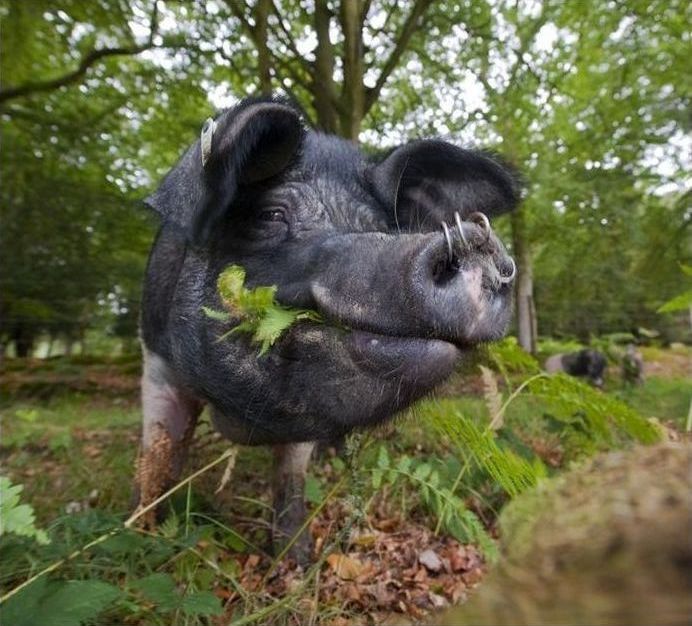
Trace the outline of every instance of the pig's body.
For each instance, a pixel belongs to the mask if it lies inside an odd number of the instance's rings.
[[[601,352],[589,349],[584,349],[577,352],[553,355],[547,359],[544,365],[544,369],[549,373],[553,373],[564,372],[576,377],[587,378],[590,383],[597,387],[602,387],[605,370],[607,366],[607,359]]]
[[[376,163],[370,162],[348,141],[304,130],[296,113],[282,102],[248,101],[216,118],[216,129],[191,147],[148,202],[164,219],[149,261],[144,290],[142,324],[145,359],[143,383],[144,430],[139,479],[142,504],[154,498],[166,482],[176,479],[199,411],[208,403],[217,429],[236,443],[276,444],[277,476],[281,485],[275,498],[277,532],[289,535],[303,523],[302,480],[312,443],[383,421],[423,395],[449,375],[468,346],[501,337],[508,323],[514,265],[482,215],[509,211],[517,202],[517,187],[511,175],[494,159],[440,142],[412,142]],[[246,334],[218,341],[230,324],[208,319],[202,307],[222,308],[215,285],[220,272],[231,263],[245,268],[249,286],[276,285],[280,303],[317,310],[327,323],[302,322],[291,327],[263,357]],[[298,542],[296,556],[306,556],[307,541]]]

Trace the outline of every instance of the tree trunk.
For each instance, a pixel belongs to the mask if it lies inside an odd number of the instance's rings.
[[[314,24],[317,37],[317,46],[315,52],[314,73],[312,79],[312,87],[313,103],[317,116],[318,127],[326,133],[338,133],[335,89],[333,76],[334,70],[334,51],[329,35],[332,15],[326,0],[316,0],[314,12]]]
[[[260,92],[265,95],[269,95],[272,89],[271,80],[271,64],[270,53],[268,47],[268,18],[272,5],[272,0],[258,0],[254,13],[255,27],[255,40],[258,56],[258,69],[260,84]]]
[[[518,340],[521,347],[531,354],[535,354],[537,346],[537,324],[535,306],[533,295],[533,266],[528,238],[525,211],[525,207],[520,207],[511,216],[513,250],[518,272],[518,276],[515,289]]]
[[[15,346],[15,352],[17,357],[22,358],[26,358],[31,356],[33,351],[34,338],[32,333],[28,331],[24,325],[19,324],[15,330],[13,338]]]
[[[364,66],[361,21],[363,6],[363,0],[342,0],[340,7],[340,17],[344,39],[344,53],[343,57],[344,71],[344,77],[341,103],[343,108],[340,112],[341,124],[341,135],[356,142],[358,141],[361,125],[365,110],[365,90],[363,82]]]

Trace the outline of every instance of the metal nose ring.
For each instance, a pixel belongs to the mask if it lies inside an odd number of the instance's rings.
[[[469,248],[469,245],[463,231],[462,221],[459,212],[455,212],[454,217],[458,233],[464,247],[465,248]]]
[[[489,238],[492,231],[490,223],[486,215],[480,212],[475,212],[468,215],[468,220],[472,221],[479,225],[486,235],[486,240]]]
[[[453,247],[451,235],[448,227],[446,223],[442,220],[441,225],[446,242],[447,246],[448,261],[450,265],[453,261]]]
[[[513,258],[509,257],[510,263],[511,261],[512,268],[511,272],[509,276],[505,276],[501,275],[499,277],[499,282],[503,284],[507,284],[513,281],[516,275],[517,271],[516,264]]]

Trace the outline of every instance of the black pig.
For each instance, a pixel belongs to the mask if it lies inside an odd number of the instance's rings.
[[[203,405],[209,405],[214,426],[229,439],[244,444],[272,444],[275,448],[275,542],[279,545],[298,530],[304,521],[303,484],[313,443],[381,422],[427,393],[448,376],[470,346],[502,337],[510,317],[514,263],[490,228],[487,217],[511,210],[518,201],[519,187],[509,170],[489,155],[464,150],[442,141],[412,141],[378,160],[369,160],[349,141],[305,129],[298,114],[290,105],[275,99],[248,99],[204,125],[201,140],[192,145],[147,202],[163,219],[151,254],[145,279],[142,312],[144,367],[142,386],[144,422],[138,481],[140,506],[149,503],[179,476],[186,448]],[[219,273],[231,263],[245,267],[248,286],[277,285],[277,299],[286,305],[317,310],[328,323],[301,322],[291,327],[265,356],[243,333],[218,341],[229,325],[206,317],[201,307],[222,308],[215,284]],[[290,552],[302,561],[309,557],[310,539],[305,532]]]
[[[607,360],[604,354],[596,350],[590,349],[583,349],[577,352],[562,354],[557,354],[550,357],[546,360],[545,369],[548,373],[554,373],[562,371],[576,377],[582,377],[587,378],[592,385],[599,388],[603,386],[603,378],[605,370],[607,366]]]

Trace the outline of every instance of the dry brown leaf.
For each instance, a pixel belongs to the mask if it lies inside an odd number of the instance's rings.
[[[357,559],[341,553],[333,553],[326,558],[327,562],[337,576],[345,580],[354,580],[366,571],[366,567],[364,563]]]
[[[427,549],[418,554],[418,562],[422,565],[430,572],[437,573],[442,569],[443,564],[438,554],[433,549]]]

